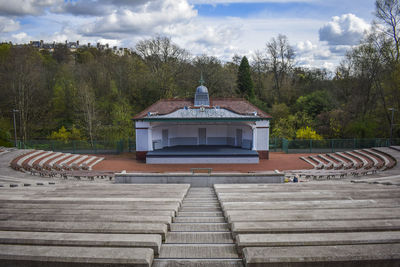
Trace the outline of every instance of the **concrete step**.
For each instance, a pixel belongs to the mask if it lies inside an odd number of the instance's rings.
[[[186,232],[188,231],[193,232],[200,232],[225,231],[229,231],[229,225],[226,223],[178,223],[174,223],[170,225],[171,232],[183,231]]]
[[[179,210],[182,212],[214,212],[221,211],[221,208],[219,207],[197,207],[193,206],[187,207],[188,206],[184,206]]]
[[[234,243],[231,233],[227,232],[169,232],[166,238],[165,244],[166,243],[187,243],[191,244],[198,243]]]
[[[194,195],[195,194],[189,194],[188,196],[187,194],[185,198],[188,200],[193,199],[201,199],[205,200],[203,199],[212,200],[216,200],[217,198],[215,194],[211,195],[202,195],[198,194]]]
[[[78,246],[101,247],[141,247],[153,249],[155,254],[158,254],[162,242],[161,235],[151,234],[111,234],[89,233],[66,233],[44,232],[0,231],[0,244],[29,245],[41,245],[64,246]]]
[[[207,204],[197,203],[197,206],[196,203],[192,203],[188,204],[187,203],[183,203],[180,208],[182,209],[187,208],[187,209],[196,208],[215,208],[219,209],[221,208],[219,204],[220,203],[214,204]]]
[[[152,267],[174,267],[178,266],[193,267],[207,266],[220,267],[242,267],[244,266],[242,260],[243,259],[154,259]]]
[[[194,198],[190,199],[184,199],[182,203],[187,203],[185,204],[193,203],[210,204],[219,204],[219,201],[216,199],[205,199],[197,198]]]
[[[190,192],[186,194],[186,197],[191,197],[195,196],[204,197],[215,197],[215,193],[214,192],[210,193],[200,193],[202,192],[196,193]]]
[[[176,217],[172,218],[174,224],[175,223],[225,223],[225,218],[223,217],[204,217],[206,216],[196,217],[192,216],[188,217],[184,217],[180,216],[182,217]]]
[[[151,267],[154,256],[153,250],[149,248],[115,248],[93,247],[77,247],[55,246],[41,246],[19,245],[6,245],[0,244],[0,261],[2,266],[24,267],[29,266],[40,266],[44,267],[57,266],[87,266],[91,267],[98,266],[116,266],[120,265],[131,266]]]
[[[222,217],[223,215],[224,214],[220,211],[208,212],[188,212],[180,211],[177,213],[177,217],[212,217],[219,216],[217,217]]]
[[[346,245],[369,244],[379,244],[400,243],[400,231],[389,231],[387,232],[361,232],[339,233],[317,233],[285,234],[241,234],[237,235],[236,240],[238,247],[238,251],[241,252],[246,247],[268,247],[301,246],[323,246]]]
[[[400,258],[400,244],[376,244],[374,245],[353,245],[331,246],[314,246],[280,247],[256,247],[244,248],[243,253],[245,257],[245,263],[247,267],[260,266],[297,266],[301,267],[312,266],[376,266],[398,266]]]
[[[183,259],[187,258],[192,259],[196,259],[200,258],[207,259],[230,259],[239,258],[234,244],[196,244],[192,245],[188,244],[163,244],[160,251],[158,259],[166,258],[170,258],[174,259],[178,258]]]

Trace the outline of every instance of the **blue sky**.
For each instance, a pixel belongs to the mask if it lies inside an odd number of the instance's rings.
[[[46,42],[64,42],[65,40],[96,43],[97,42],[132,48],[140,40],[159,35],[171,36],[172,41],[196,55],[205,54],[217,57],[224,61],[229,61],[234,54],[247,55],[250,59],[257,53],[265,54],[265,44],[279,34],[285,34],[296,51],[296,64],[305,67],[323,67],[333,70],[337,66],[347,50],[356,45],[369,29],[373,18],[375,0],[262,0],[137,0],[133,1],[119,0],[73,0],[0,0],[0,40],[21,43],[42,39]]]

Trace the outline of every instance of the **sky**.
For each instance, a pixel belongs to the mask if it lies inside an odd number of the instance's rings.
[[[256,53],[266,54],[265,45],[280,34],[286,35],[296,54],[295,64],[299,66],[332,70],[339,64],[348,49],[357,45],[370,28],[374,17],[374,8],[375,0],[0,0],[0,42],[27,43],[34,40],[42,40],[50,42],[80,41],[80,44],[100,42],[112,46],[133,48],[138,41],[158,36],[167,36],[176,44],[185,49],[195,56],[204,54],[217,57],[225,62],[231,60],[234,55],[249,56],[250,62]]]

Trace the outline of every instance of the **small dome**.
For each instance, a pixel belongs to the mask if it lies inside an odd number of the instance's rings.
[[[196,94],[199,93],[208,94],[208,90],[207,87],[206,87],[202,85],[201,84],[198,88],[197,86],[196,93]]]

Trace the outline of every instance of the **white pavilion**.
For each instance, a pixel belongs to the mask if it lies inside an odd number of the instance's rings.
[[[149,164],[191,164],[195,163],[218,164],[224,163],[233,164],[252,164],[259,163],[259,159],[269,159],[269,122],[270,116],[244,99],[236,98],[217,98],[213,99],[209,97],[208,89],[201,82],[201,86],[197,87],[194,99],[166,99],[160,100],[138,114],[134,117],[136,136],[136,159],[145,160]]]

